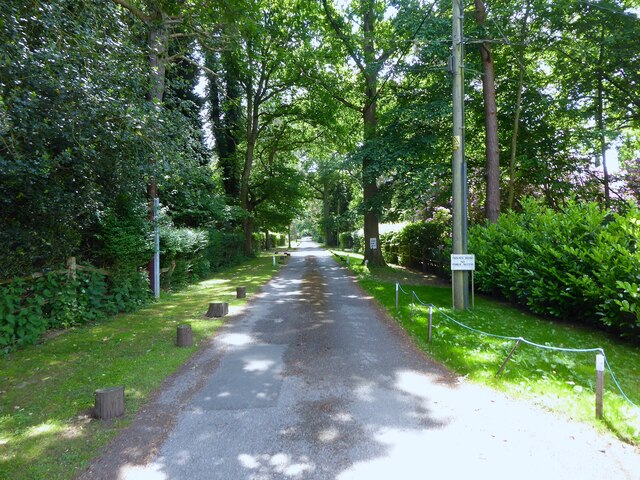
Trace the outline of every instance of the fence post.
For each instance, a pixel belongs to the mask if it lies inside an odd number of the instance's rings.
[[[596,419],[603,419],[603,402],[604,380],[605,358],[603,354],[597,354],[596,357]]]
[[[497,378],[501,375],[506,365],[513,355],[520,344],[523,338],[519,338],[510,352],[502,364],[495,376]]]
[[[395,290],[395,306],[397,312],[399,308],[399,283],[396,283]]]
[[[75,280],[76,279],[77,271],[77,266],[76,257],[69,257],[67,260],[67,265],[68,275],[71,279]]]
[[[431,343],[432,337],[432,324],[433,310],[433,306],[429,304],[428,323],[428,343]]]

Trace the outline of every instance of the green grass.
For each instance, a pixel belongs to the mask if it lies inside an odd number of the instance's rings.
[[[357,261],[352,261],[349,267],[357,275],[360,286],[378,300],[411,336],[420,348],[462,376],[506,392],[513,397],[525,398],[545,408],[577,420],[609,429],[621,438],[636,445],[640,445],[640,413],[621,397],[608,372],[605,376],[604,422],[595,421],[595,353],[558,353],[521,344],[507,365],[501,377],[496,379],[496,373],[516,342],[487,337],[467,330],[450,321],[437,310],[433,317],[432,342],[428,344],[428,309],[417,304],[412,313],[411,296],[400,293],[399,312],[395,308],[395,282],[399,282],[407,292],[414,291],[424,303],[436,305],[447,315],[478,330],[504,336],[523,337],[536,343],[569,348],[602,347],[623,390],[636,405],[640,405],[640,349],[625,343],[602,332],[580,326],[552,321],[531,315],[507,304],[476,296],[475,310],[463,312],[451,310],[451,289],[443,286],[429,285],[430,281],[423,276],[396,267],[366,268]]]
[[[0,359],[0,479],[70,479],[93,458],[121,429],[129,424],[138,410],[165,378],[176,371],[195,351],[198,345],[215,331],[223,322],[203,319],[209,302],[217,300],[229,301],[231,308],[246,301],[235,299],[235,286],[246,286],[248,297],[275,273],[270,255],[251,260],[239,266],[229,269],[177,293],[165,295],[157,302],[131,314],[123,314],[102,322],[71,329],[38,345],[21,350]],[[123,418],[108,422],[92,421],[88,414],[93,406],[95,389],[124,384],[126,399],[126,413]],[[195,346],[190,348],[175,348],[176,326],[186,322],[192,325]]]

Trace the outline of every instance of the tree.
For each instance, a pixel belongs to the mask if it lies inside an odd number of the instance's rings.
[[[485,216],[488,221],[494,224],[497,220],[500,212],[500,169],[497,112],[494,70],[494,64],[490,44],[487,40],[480,44],[480,53],[482,64],[482,80],[485,116],[486,173],[486,187]],[[482,28],[485,23],[487,14],[484,0],[474,0],[477,24]]]

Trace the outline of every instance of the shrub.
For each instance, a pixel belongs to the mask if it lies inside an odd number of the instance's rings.
[[[339,248],[343,250],[347,249],[351,249],[353,248],[354,240],[352,234],[349,232],[344,232],[339,234]]]
[[[582,204],[571,202],[561,212],[556,212],[531,199],[524,202],[522,214],[510,212],[502,215],[496,224],[472,227],[469,233],[469,251],[476,255],[476,283],[481,291],[502,295],[538,314],[602,326],[624,335],[640,338],[640,323],[638,319],[638,298],[634,293],[634,282],[638,283],[640,267],[640,253],[637,249],[640,239],[640,214],[636,207],[631,207],[624,213],[618,214],[602,211],[596,203]]]
[[[93,271],[77,271],[75,280],[65,273],[53,272],[34,280],[16,280],[0,287],[0,352],[7,352],[14,348],[35,343],[48,329],[64,328],[97,320],[122,311],[133,311],[150,300],[149,284],[144,273],[133,273],[114,272],[109,276]]]

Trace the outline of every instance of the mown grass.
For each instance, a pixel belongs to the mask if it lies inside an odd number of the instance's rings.
[[[266,256],[251,260],[239,266],[231,268],[177,293],[165,295],[157,302],[131,314],[123,314],[102,322],[71,329],[38,345],[18,351],[0,359],[0,478],[17,480],[28,479],[70,479],[122,429],[129,424],[139,409],[165,378],[175,372],[195,351],[198,345],[213,333],[223,322],[203,318],[209,301],[228,301],[232,310],[247,300],[235,300],[235,286],[246,286],[248,297],[269,280],[275,271],[271,258]],[[106,422],[91,420],[89,414],[94,402],[94,390],[115,385],[125,385],[126,413],[122,419]],[[176,326],[183,323],[191,323],[195,345],[189,349],[175,347]]]
[[[496,373],[514,345],[514,341],[491,338],[469,331],[447,319],[447,315],[478,330],[499,335],[525,338],[539,344],[571,348],[602,347],[620,385],[627,395],[636,405],[640,405],[640,349],[625,343],[604,333],[577,325],[562,323],[530,315],[508,304],[476,296],[475,310],[463,312],[451,310],[451,288],[426,284],[433,283],[424,277],[395,267],[366,268],[350,254],[352,260],[349,267],[357,276],[361,286],[386,308],[413,338],[418,346],[462,376],[507,392],[510,396],[525,398],[548,409],[562,414],[570,418],[608,428],[621,438],[633,444],[640,445],[640,410],[631,406],[620,394],[608,372],[605,376],[604,422],[595,421],[595,353],[558,353],[521,344],[507,365],[501,377],[496,379]],[[432,341],[428,343],[428,310],[416,301],[411,305],[411,290],[425,303],[432,303],[438,307],[433,316]],[[399,311],[395,309],[395,282],[400,283],[409,294],[399,293]]]

